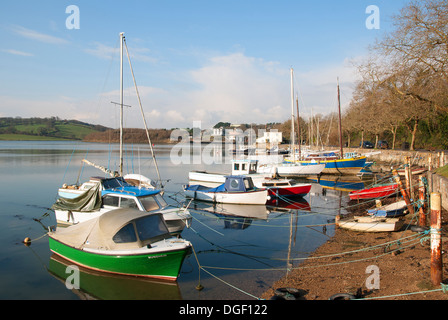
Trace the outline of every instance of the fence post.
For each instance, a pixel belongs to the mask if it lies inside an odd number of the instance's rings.
[[[431,229],[431,281],[434,286],[439,286],[442,281],[442,271],[443,265],[441,251],[441,198],[440,193],[434,192],[431,195],[430,211]]]
[[[414,210],[413,206],[410,202],[410,200],[408,194],[404,188],[397,171],[396,169],[393,169],[392,174],[393,172],[393,177],[395,181],[398,186],[401,193],[406,203],[407,207],[409,211],[409,214],[413,215],[414,214]]]
[[[419,198],[420,202],[419,213],[419,226],[423,226],[422,227],[426,226],[426,210],[427,206],[426,201],[426,193],[425,186],[423,181],[423,177],[421,174],[419,177]]]

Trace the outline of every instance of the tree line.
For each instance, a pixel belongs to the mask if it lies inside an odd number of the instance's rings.
[[[369,56],[361,62],[355,63],[361,79],[357,84],[350,105],[343,118],[345,139],[373,137],[377,140],[384,136],[390,137],[391,148],[396,148],[400,138],[409,144],[410,149],[421,148],[448,148],[448,2],[444,0],[420,0],[411,2],[401,9],[400,14],[393,17],[394,29],[369,48]]]

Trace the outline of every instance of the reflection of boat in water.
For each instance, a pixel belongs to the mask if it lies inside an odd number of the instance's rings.
[[[169,282],[160,280],[108,274],[85,268],[78,266],[80,279],[79,284],[80,288],[71,290],[81,299],[126,300],[178,300],[182,299],[180,290],[177,282]],[[74,264],[55,254],[50,257],[49,266],[49,272],[55,277],[65,283],[68,277],[73,277],[73,272],[67,272],[67,267]]]
[[[243,205],[233,204],[217,203],[213,205],[208,205],[205,203],[195,203],[190,208],[200,213],[211,214],[217,217],[224,222],[224,229],[238,229],[242,230],[248,228],[254,220],[267,221],[270,212],[266,206],[262,205]]]
[[[323,175],[318,178],[310,179],[310,181],[320,184],[323,188],[340,191],[345,191],[349,192],[351,191],[363,189],[365,185],[363,181],[357,176],[351,176],[347,175],[343,176],[327,175]]]
[[[289,210],[310,211],[311,209],[310,204],[304,198],[300,197],[296,197],[294,198],[275,198],[268,201],[267,204],[268,208],[273,211],[285,211]]]

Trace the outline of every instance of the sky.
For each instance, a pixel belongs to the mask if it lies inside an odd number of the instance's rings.
[[[62,119],[73,119],[115,128],[119,126],[119,107],[111,102],[119,102],[120,75],[119,33],[124,32],[138,89],[147,123],[150,128],[192,128],[194,122],[200,121],[202,129],[209,128],[219,122],[264,124],[289,120],[291,113],[290,68],[294,70],[294,94],[299,96],[300,116],[306,118],[313,114],[326,114],[337,111],[337,78],[341,87],[341,102],[343,111],[349,104],[358,75],[352,61],[360,61],[368,55],[368,47],[393,29],[392,15],[397,15],[408,0],[310,0],[149,0],[107,1],[17,0],[3,2],[0,14],[0,28],[2,36],[0,47],[0,117],[58,117]],[[125,127],[144,127],[128,61],[124,58],[124,104],[129,105],[124,111]],[[376,11],[366,10],[371,4],[377,7]]]

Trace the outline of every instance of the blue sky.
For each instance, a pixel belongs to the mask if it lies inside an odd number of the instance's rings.
[[[0,116],[41,117],[57,116],[64,119],[74,119],[114,127],[118,125],[118,109],[110,101],[118,101],[119,77],[119,33],[124,31],[147,121],[151,128],[193,127],[193,121],[202,121],[203,129],[219,122],[249,123],[284,122],[291,114],[289,69],[293,66],[295,88],[300,97],[301,116],[307,117],[311,114],[336,112],[336,78],[340,79],[343,109],[348,106],[357,76],[350,61],[361,59],[367,55],[367,48],[385,33],[391,31],[391,16],[397,14],[408,1],[402,0],[348,0],[342,1],[256,0],[197,0],[63,1],[58,0],[32,1],[17,0],[3,3],[0,15],[0,29],[3,37],[0,47]],[[125,103],[133,106],[125,111],[125,124],[130,127],[142,127],[142,122],[128,65],[125,64]],[[366,7],[376,5],[380,11],[380,29],[366,29]],[[67,29],[65,20],[71,15],[65,11],[70,4],[79,7],[79,29]]]

